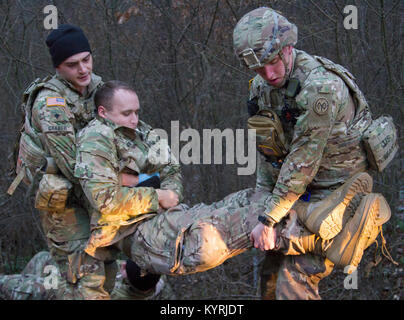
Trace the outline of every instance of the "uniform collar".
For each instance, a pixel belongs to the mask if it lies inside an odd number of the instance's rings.
[[[93,91],[96,90],[97,86],[102,82],[101,77],[98,76],[93,73],[91,75],[91,79],[90,83],[87,87],[83,94],[82,94],[75,88],[73,84],[62,77],[60,76],[58,72],[57,71],[55,77],[66,86],[68,87],[79,95],[85,97],[86,97],[90,96]]]
[[[285,83],[280,89],[284,90],[288,87],[289,81],[294,75],[295,64],[296,58],[296,52],[294,47],[292,50],[292,63],[289,74]]]
[[[118,125],[112,121],[108,119],[101,117],[97,114],[96,117],[98,121],[99,121],[110,128],[114,131],[117,132],[121,132],[126,136],[133,139],[136,137],[136,131],[127,127]]]
[[[289,78],[293,77],[295,66],[296,59],[297,55],[296,50],[294,47],[292,50],[292,64],[290,73]]]
[[[101,77],[93,73],[91,75],[91,81],[88,87],[87,86],[87,90],[90,95],[94,90],[96,90],[99,85],[102,81]]]

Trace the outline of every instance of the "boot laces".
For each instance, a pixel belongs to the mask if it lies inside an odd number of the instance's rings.
[[[387,247],[387,242],[384,237],[382,225],[379,226],[381,240],[382,244],[381,247],[381,251],[383,255],[384,256],[392,263],[395,265],[399,265],[399,263],[394,260],[391,255]],[[379,246],[377,239],[375,240],[376,244],[375,257],[375,262],[376,260],[376,253]]]

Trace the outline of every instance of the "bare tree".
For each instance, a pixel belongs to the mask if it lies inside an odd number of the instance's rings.
[[[247,113],[246,108],[248,81],[255,75],[242,67],[233,52],[232,35],[235,24],[245,13],[259,6],[270,6],[281,12],[299,27],[299,40],[297,47],[313,54],[324,56],[347,67],[356,77],[359,85],[369,102],[374,116],[386,113],[394,116],[402,145],[404,90],[404,39],[404,2],[399,0],[310,1],[210,0],[124,0],[20,1],[2,0],[0,4],[0,98],[2,106],[0,148],[4,158],[12,151],[21,120],[20,98],[23,91],[32,80],[54,73],[44,41],[49,31],[44,29],[44,7],[50,3],[58,8],[59,23],[73,23],[83,28],[92,46],[95,70],[105,80],[118,79],[132,83],[138,92],[141,103],[141,118],[156,128],[161,128],[170,133],[171,121],[179,120],[180,129],[193,128],[202,134],[203,129],[246,128]],[[0,164],[1,176],[0,213],[0,267],[6,273],[19,271],[27,260],[36,252],[46,247],[39,223],[38,212],[34,209],[27,188],[19,187],[13,199],[4,194],[13,177],[7,175],[9,163],[3,160]],[[215,269],[199,275],[177,278],[171,282],[178,291],[178,298],[242,298],[253,299],[258,298],[257,270],[262,254],[252,250]],[[185,181],[186,200],[190,205],[199,202],[211,203],[232,192],[255,185],[255,176],[237,176],[237,165],[204,164],[196,165],[183,165]],[[373,254],[368,250],[362,265],[372,271],[368,279],[363,276],[360,290],[349,292],[343,289],[343,273],[336,271],[322,283],[323,298],[391,299],[397,295],[403,298],[402,287],[397,286],[394,266],[385,261],[372,265]],[[385,236],[394,257],[403,259],[404,199],[402,150],[387,170],[375,176],[376,191],[382,191],[393,208],[393,217],[385,229]],[[343,9],[348,3],[358,7],[358,30],[345,30],[343,23],[345,16]]]

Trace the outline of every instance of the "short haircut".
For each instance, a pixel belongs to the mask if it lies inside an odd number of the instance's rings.
[[[104,106],[108,111],[112,111],[112,100],[114,96],[114,93],[118,90],[124,90],[132,92],[136,94],[135,90],[128,84],[124,82],[117,80],[113,80],[111,81],[105,82],[97,91],[94,97],[94,101],[96,109],[100,106]]]

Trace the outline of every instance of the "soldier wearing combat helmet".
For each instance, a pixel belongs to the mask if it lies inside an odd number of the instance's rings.
[[[352,228],[345,224],[350,213],[361,210],[365,217],[372,216],[374,210],[389,215],[388,206],[381,195],[371,194],[372,178],[365,172],[369,170],[368,157],[362,142],[364,136],[373,121],[366,100],[354,81],[354,77],[343,67],[321,57],[313,56],[294,48],[297,41],[297,27],[271,8],[262,7],[245,14],[236,25],[233,36],[235,53],[243,64],[258,74],[250,81],[248,106],[249,116],[248,127],[257,130],[257,148],[259,152],[257,171],[257,188],[266,188],[270,194],[264,210],[260,215],[251,235],[255,247],[265,250],[274,248],[276,239],[274,228],[290,213],[296,211],[299,217],[298,222],[324,239],[336,238],[343,227]],[[266,291],[276,283],[276,297],[280,299],[319,299],[318,282],[332,271],[335,260],[307,254],[297,257],[278,257],[277,266],[271,270],[262,270],[263,298],[274,294]],[[319,212],[319,204],[337,188],[348,188],[368,195],[348,197],[351,204],[350,210],[335,210],[326,220]],[[271,267],[276,257],[267,252],[264,266]],[[342,207],[341,198],[337,197],[329,202]],[[351,183],[353,177],[359,178],[355,183]],[[303,207],[308,210],[299,211]]]

